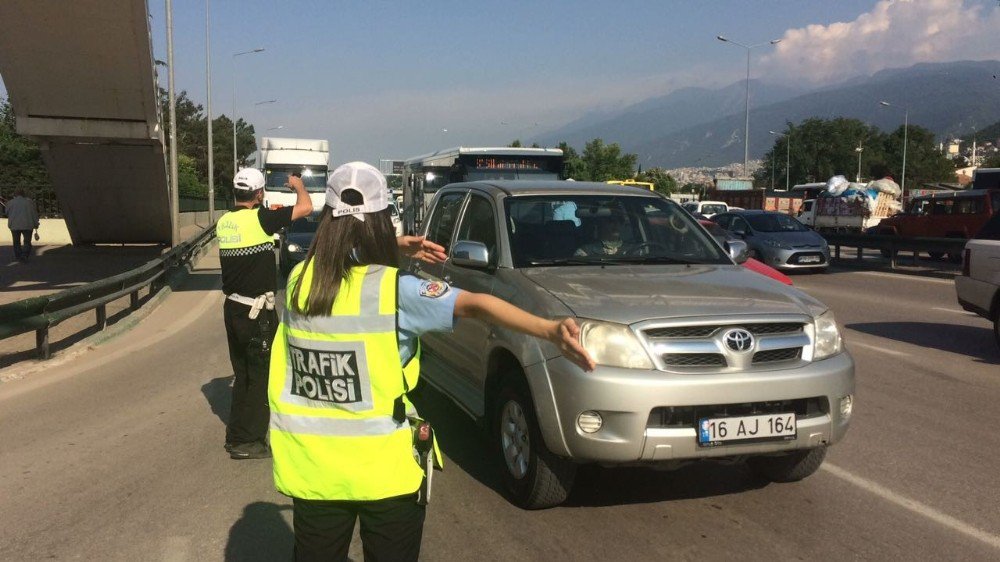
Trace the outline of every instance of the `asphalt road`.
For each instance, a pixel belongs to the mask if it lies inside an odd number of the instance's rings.
[[[674,472],[586,467],[566,506],[529,513],[511,506],[499,492],[498,470],[472,423],[442,396],[425,389],[419,405],[437,428],[450,463],[438,477],[425,531],[423,557],[428,560],[751,559],[997,559],[1000,555],[998,408],[1000,400],[1000,357],[986,321],[959,311],[951,282],[881,273],[845,271],[793,277],[797,286],[828,303],[837,314],[858,367],[858,398],[853,428],[818,473],[801,483],[765,486],[740,466],[696,465]],[[223,420],[228,408],[228,365],[215,272],[210,261],[189,280],[189,290],[174,294],[135,330],[105,345],[0,386],[0,560],[78,559],[85,560],[286,560],[291,550],[290,503],[271,488],[269,461],[231,461],[223,450]]]

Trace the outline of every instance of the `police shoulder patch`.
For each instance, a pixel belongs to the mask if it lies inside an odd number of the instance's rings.
[[[447,294],[450,290],[450,286],[446,283],[439,281],[425,281],[421,283],[419,291],[420,296],[430,298],[439,298]]]

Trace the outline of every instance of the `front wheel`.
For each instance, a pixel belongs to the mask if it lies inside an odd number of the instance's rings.
[[[750,468],[760,476],[772,482],[782,483],[799,481],[811,475],[818,470],[825,458],[827,447],[823,446],[817,448],[798,451],[778,456],[763,456],[750,458],[747,462]]]
[[[543,443],[527,388],[524,384],[510,383],[501,390],[495,405],[494,418],[494,433],[502,469],[503,482],[514,504],[525,509],[541,509],[561,504],[567,497],[572,487],[576,471],[576,465],[549,452]]]

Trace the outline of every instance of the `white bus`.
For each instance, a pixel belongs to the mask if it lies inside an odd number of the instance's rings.
[[[403,228],[406,233],[415,233],[423,219],[425,210],[436,192],[447,184],[469,181],[486,180],[557,180],[562,176],[564,163],[562,150],[550,148],[483,147],[479,148],[459,147],[444,150],[406,160],[403,169]]]

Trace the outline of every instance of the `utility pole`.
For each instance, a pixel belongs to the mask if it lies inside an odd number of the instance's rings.
[[[171,229],[171,245],[175,246],[180,242],[179,225],[179,204],[178,181],[176,105],[174,79],[172,0],[165,0],[168,61],[168,95],[170,134],[169,143],[170,165],[169,179],[170,183]]]
[[[206,112],[207,110],[207,153],[208,193],[209,224],[214,223],[215,207],[214,176],[213,126],[212,102],[211,57],[210,28],[210,0],[205,0],[206,24],[206,71],[207,93]]]

